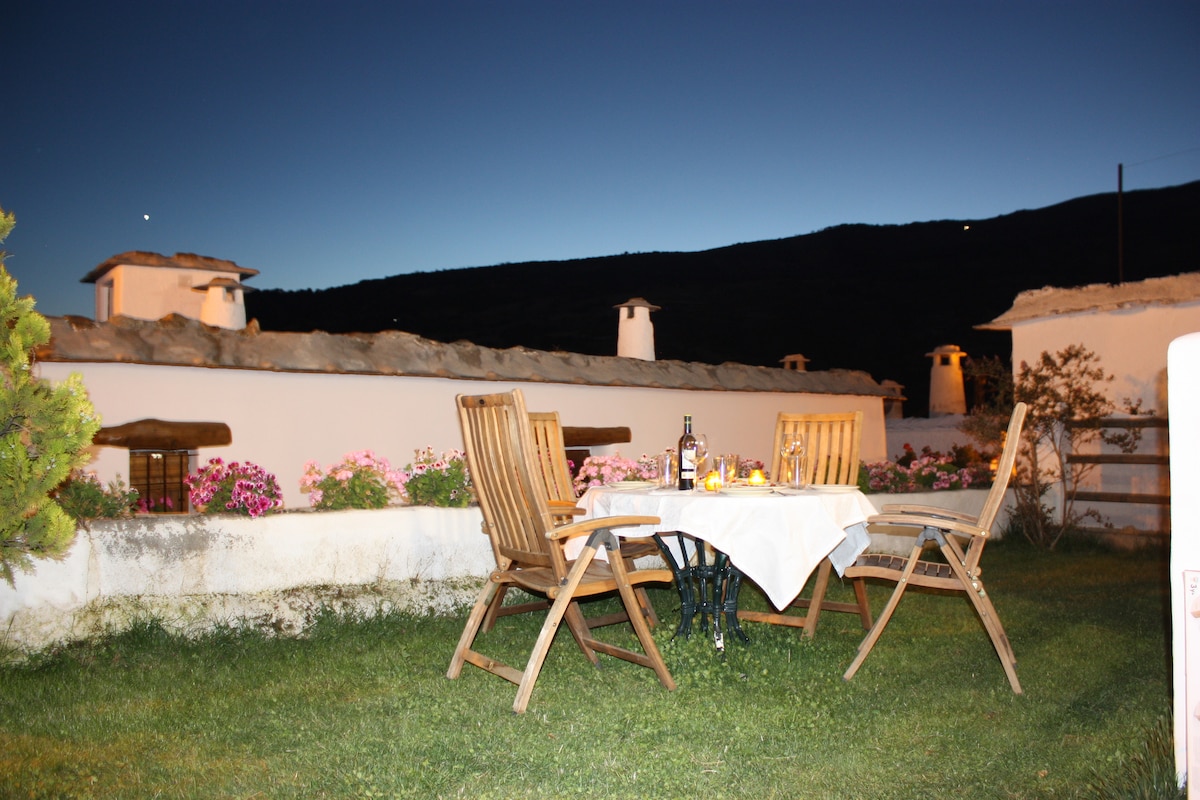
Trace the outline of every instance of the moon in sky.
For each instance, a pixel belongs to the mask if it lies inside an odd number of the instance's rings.
[[[147,214],[144,214],[143,216],[144,220],[148,221],[150,218],[151,217]]]

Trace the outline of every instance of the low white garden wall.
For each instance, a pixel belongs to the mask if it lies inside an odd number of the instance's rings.
[[[10,649],[31,650],[128,626],[132,620],[155,617],[172,629],[193,633],[221,624],[250,625],[287,634],[299,632],[322,608],[371,613],[379,608],[442,613],[470,604],[494,564],[478,508],[401,507],[370,511],[292,512],[255,519],[222,515],[161,515],[92,523],[90,530],[80,530],[73,546],[61,561],[38,561],[35,573],[17,573],[14,588],[0,582],[0,641]],[[877,507],[894,502],[927,504],[977,513],[987,493],[981,489],[904,495],[869,495]],[[873,534],[874,549],[907,554],[912,542],[882,531]]]
[[[295,633],[323,607],[372,611],[380,606],[419,611],[446,612],[458,604],[469,604],[494,564],[478,508],[399,507],[372,511],[294,512],[254,519],[226,515],[158,516],[92,523],[90,530],[81,530],[64,560],[37,562],[36,573],[17,573],[14,588],[0,582],[0,640],[10,648],[31,649],[127,626],[131,620],[155,616],[173,629],[194,632],[219,624],[251,624],[285,633]]]

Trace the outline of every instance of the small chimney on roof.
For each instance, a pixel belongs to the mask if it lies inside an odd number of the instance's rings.
[[[907,399],[903,394],[904,386],[891,379],[880,380],[880,386],[888,393],[883,402],[885,419],[903,419],[903,403]]]
[[[783,369],[803,372],[806,371],[806,365],[809,359],[801,354],[792,354],[784,357],[781,361],[783,365]]]
[[[217,277],[204,284],[192,287],[194,291],[205,293],[200,319],[202,323],[212,326],[235,330],[245,329],[247,323],[243,292],[251,290],[233,278]]]
[[[964,377],[961,360],[968,355],[956,345],[941,345],[925,356],[934,358],[931,372],[929,417],[966,414]]]
[[[619,319],[617,353],[618,357],[625,357],[651,361],[655,361],[655,352],[653,326],[650,320],[650,312],[660,310],[660,307],[651,304],[643,298],[636,297],[614,307],[619,309]]]

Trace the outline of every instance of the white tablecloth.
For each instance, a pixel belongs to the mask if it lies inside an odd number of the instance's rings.
[[[621,536],[647,536],[655,532],[681,531],[706,542],[728,555],[733,564],[762,589],[777,610],[784,608],[794,600],[822,559],[828,555],[839,573],[863,552],[870,542],[864,523],[876,510],[858,489],[833,491],[817,489],[787,490],[763,496],[747,496],[671,489],[635,490],[593,487],[578,501],[589,517],[635,514],[659,516],[661,525],[619,529]]]

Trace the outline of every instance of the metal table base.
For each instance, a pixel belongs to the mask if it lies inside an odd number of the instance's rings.
[[[719,650],[724,650],[724,636],[720,618],[724,614],[726,627],[744,643],[749,643],[749,638],[742,629],[737,617],[737,609],[742,573],[730,563],[727,554],[714,549],[712,563],[707,562],[705,542],[678,531],[673,534],[677,539],[681,555],[685,556],[685,561],[682,566],[658,533],[653,534],[653,538],[675,578],[681,601],[681,620],[674,636],[691,637],[693,617],[699,612],[701,633],[707,633],[709,615],[712,615],[714,641]],[[685,538],[694,538],[696,557],[694,564],[686,558]]]

